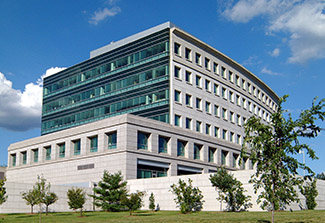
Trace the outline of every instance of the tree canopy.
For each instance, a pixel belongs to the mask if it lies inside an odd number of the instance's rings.
[[[217,199],[220,201],[220,211],[222,211],[222,203],[223,201],[227,202],[229,211],[236,211],[245,210],[248,208],[252,206],[253,205],[249,202],[250,198],[251,197],[244,194],[246,192],[243,187],[242,183],[236,179],[233,175],[227,172],[225,168],[222,167],[218,169],[218,170],[215,174],[211,175],[210,176],[210,181],[213,186],[218,190],[218,195],[219,195]]]
[[[84,205],[86,201],[86,193],[83,189],[79,188],[72,188],[67,191],[68,202],[69,208],[75,210],[80,209],[80,216],[82,216],[82,210]]]
[[[94,194],[95,195],[89,195],[94,198],[94,203],[97,207],[101,207],[103,209],[101,210],[110,211],[119,211],[123,206],[122,202],[121,204],[121,199],[127,192],[126,188],[127,182],[123,180],[123,176],[122,178],[121,172],[115,173],[112,174],[105,170],[103,174],[102,180],[98,182],[98,186],[93,188]]]
[[[298,169],[307,170],[309,175],[314,175],[313,171],[303,163],[299,162],[294,156],[302,150],[306,150],[307,155],[312,159],[317,159],[315,152],[307,143],[301,143],[301,138],[315,138],[320,133],[322,129],[318,124],[320,121],[324,121],[325,115],[324,109],[325,105],[325,98],[317,102],[317,97],[313,100],[311,108],[302,111],[296,121],[292,118],[291,114],[285,115],[286,111],[283,108],[283,104],[288,96],[286,95],[280,99],[278,108],[271,116],[270,124],[264,122],[259,118],[253,116],[248,120],[244,126],[245,130],[245,137],[241,154],[241,158],[249,158],[256,167],[256,171],[250,180],[254,185],[255,192],[263,188],[259,194],[257,202],[261,203],[261,207],[272,210],[272,222],[274,222],[274,210],[278,210],[281,205],[286,205],[294,201],[299,201],[295,187],[301,184],[304,179],[298,176]]]

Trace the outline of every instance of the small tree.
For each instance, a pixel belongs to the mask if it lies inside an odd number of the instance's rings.
[[[33,207],[38,204],[39,204],[39,199],[38,192],[34,189],[24,192],[21,193],[22,197],[26,202],[26,204],[31,206],[31,214],[33,214]]]
[[[5,183],[6,179],[5,178],[2,180],[0,180],[0,205],[2,205],[5,201],[6,203],[6,201],[8,197],[6,194],[6,190]]]
[[[312,160],[317,158],[314,151],[309,145],[299,143],[300,139],[305,138],[316,138],[322,129],[317,123],[317,121],[324,121],[325,117],[325,98],[317,103],[315,98],[310,109],[302,111],[298,119],[293,120],[290,113],[286,119],[284,116],[285,111],[281,106],[288,96],[285,96],[280,99],[277,111],[271,115],[270,124],[267,124],[260,119],[253,116],[248,120],[244,126],[245,130],[245,138],[242,149],[241,158],[249,158],[256,167],[256,171],[252,176],[250,181],[253,185],[255,193],[260,189],[264,189],[259,194],[257,202],[262,203],[261,207],[264,209],[270,207],[272,211],[272,223],[274,222],[274,212],[280,205],[287,205],[294,201],[299,201],[295,187],[302,184],[303,179],[298,176],[298,168],[306,170],[311,174],[313,174],[312,170],[303,163],[300,162],[292,156],[297,154],[304,149]],[[250,154],[247,156],[247,150]]]
[[[80,209],[80,216],[82,216],[82,210],[84,205],[86,201],[86,193],[83,189],[79,188],[72,188],[67,191],[68,202],[69,208],[75,210]]]
[[[246,192],[243,187],[241,182],[236,179],[233,175],[227,172],[225,168],[222,167],[218,169],[218,171],[214,175],[210,175],[210,181],[213,186],[217,189],[219,197],[217,198],[220,202],[220,211],[222,211],[222,203],[223,201],[227,202],[228,206],[229,211],[236,211],[245,210],[253,205],[249,202],[251,196],[247,196],[243,193]]]
[[[122,205],[126,205],[124,206],[128,207],[130,214],[131,217],[132,213],[132,212],[142,207],[143,205],[142,198],[143,200],[144,193],[142,192],[137,191],[136,193],[131,193],[130,195],[126,194],[122,195],[121,199]]]
[[[53,192],[50,192],[46,193],[46,194],[44,198],[44,203],[46,207],[46,215],[48,215],[48,208],[51,204],[55,203],[58,199],[58,196]]]
[[[314,180],[310,182],[306,182],[306,185],[301,186],[300,189],[301,192],[304,196],[306,200],[306,203],[307,209],[312,210],[314,210],[315,209],[317,205],[316,198],[318,196],[318,192],[316,187],[316,183],[317,181],[315,178]]]
[[[185,214],[190,212],[201,211],[204,202],[202,193],[199,189],[198,187],[193,187],[192,184],[192,180],[188,178],[188,186],[185,181],[179,179],[178,185],[176,184],[171,185],[171,192],[177,196],[174,200],[181,211],[181,213]]]
[[[97,207],[101,207],[103,211],[119,211],[123,206],[121,203],[121,198],[125,195],[127,191],[126,188],[127,182],[122,180],[124,179],[123,178],[120,172],[112,174],[105,170],[101,182],[100,180],[97,187],[93,188],[94,194],[95,195],[88,195],[94,198],[94,203]]]
[[[155,207],[155,197],[153,193],[151,193],[149,199],[149,209],[153,211],[154,211]]]

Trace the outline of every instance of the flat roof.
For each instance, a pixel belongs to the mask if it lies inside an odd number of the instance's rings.
[[[167,28],[170,28],[177,27],[169,21],[151,28],[146,30],[130,36],[123,39],[119,40],[115,42],[112,42],[109,44],[100,48],[94,50],[90,52],[90,59],[110,51],[119,47],[135,41],[140,39],[144,37],[159,31],[163,30]]]

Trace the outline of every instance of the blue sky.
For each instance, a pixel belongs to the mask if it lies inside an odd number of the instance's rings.
[[[32,0],[28,1],[14,0],[0,0],[0,7],[0,126],[0,164],[7,164],[7,147],[12,143],[40,135],[40,118],[42,83],[42,77],[78,63],[89,58],[90,51],[167,21],[171,22],[225,54],[246,67],[266,83],[280,96],[288,93],[290,96],[285,106],[295,118],[302,109],[309,108],[314,96],[325,97],[324,85],[325,77],[324,73],[325,55],[325,2],[321,0],[239,0],[235,1],[221,0],[208,0],[204,1],[190,0],[88,0],[72,1],[60,0],[52,1]],[[317,174],[325,170],[325,131],[318,138],[309,142],[320,159],[315,161],[307,159],[307,163]],[[302,156],[297,157],[302,161]]]

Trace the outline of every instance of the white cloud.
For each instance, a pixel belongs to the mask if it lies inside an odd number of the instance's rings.
[[[266,67],[263,67],[261,71],[261,73],[270,75],[274,76],[278,76],[282,74],[275,72],[274,72],[270,70]]]
[[[93,16],[90,18],[89,23],[95,25],[97,25],[100,21],[104,20],[108,17],[112,17],[121,12],[121,11],[120,7],[116,6],[109,9],[108,8],[98,9],[98,10],[94,12]]]
[[[239,0],[239,1],[227,7],[222,14],[232,21],[245,23],[258,16],[263,16],[268,21],[266,33],[270,34],[271,33],[282,32],[288,36],[289,41],[288,41],[291,51],[291,55],[288,60],[290,63],[303,63],[313,59],[325,58],[325,1],[323,0]]]
[[[268,53],[273,57],[278,57],[280,54],[280,49],[279,48],[275,48],[272,52]]]
[[[56,67],[57,68],[51,68],[46,71],[36,83],[30,83],[26,84],[23,92],[19,90],[12,88],[12,82],[6,78],[4,74],[0,72],[0,127],[6,129],[14,131],[25,131],[31,129],[40,127],[41,114],[42,104],[42,83],[43,78],[47,75],[48,76],[63,69],[65,69]]]

